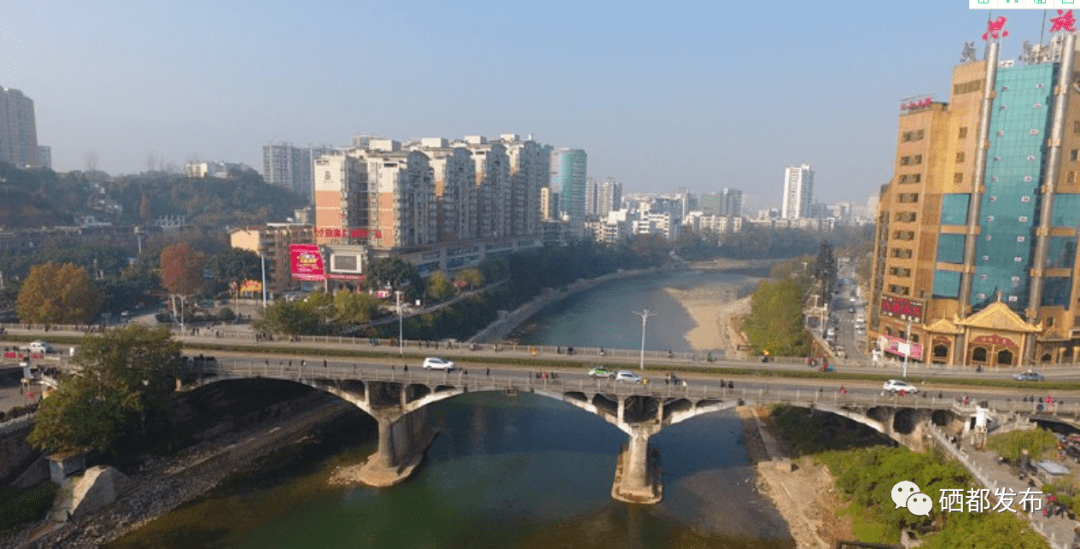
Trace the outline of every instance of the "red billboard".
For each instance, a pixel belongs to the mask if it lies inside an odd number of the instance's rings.
[[[317,245],[309,244],[290,244],[291,269],[292,277],[299,280],[320,281],[325,280],[326,276],[324,266],[322,254]]]
[[[911,320],[915,322],[921,322],[923,306],[921,302],[911,300],[903,298],[886,296],[882,296],[881,301],[881,312],[887,316],[898,317],[907,320]]]
[[[903,339],[896,337],[884,335],[880,335],[878,340],[879,348],[888,353],[899,356],[907,356],[914,360],[922,360],[922,346],[918,343],[913,343]]]

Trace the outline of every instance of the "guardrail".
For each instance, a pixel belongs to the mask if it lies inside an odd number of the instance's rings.
[[[619,396],[648,396],[660,398],[684,398],[694,400],[721,400],[736,398],[745,402],[762,404],[827,405],[850,407],[876,407],[883,406],[937,410],[950,410],[962,415],[975,414],[976,404],[964,404],[953,398],[941,398],[925,393],[906,395],[874,393],[870,395],[821,390],[717,387],[706,384],[630,383],[604,379],[571,378],[567,380],[529,373],[490,376],[487,369],[478,368],[449,371],[432,371],[416,367],[412,369],[365,366],[322,365],[318,364],[299,366],[273,365],[266,362],[220,363],[194,368],[195,374],[210,374],[233,378],[255,378],[259,377],[294,380],[371,381],[453,386],[473,391],[490,390],[548,390],[610,393]],[[1040,403],[1005,398],[979,401],[995,412],[1032,413],[1047,413],[1038,409]],[[1080,401],[1067,404],[1056,404],[1048,413],[1063,415],[1080,415]]]
[[[10,431],[21,427],[27,423],[32,422],[36,415],[36,411],[31,413],[25,414],[0,423],[0,435],[4,434]]]

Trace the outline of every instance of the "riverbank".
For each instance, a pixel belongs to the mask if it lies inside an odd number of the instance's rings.
[[[834,487],[834,480],[824,465],[815,463],[808,457],[791,460],[768,426],[766,409],[739,407],[737,411],[744,428],[743,441],[748,455],[755,464],[759,491],[767,495],[785,520],[798,549],[831,549],[840,539],[855,539],[851,517],[838,515],[835,511],[843,506],[838,492]]]
[[[0,538],[0,546],[27,549],[62,547],[69,549],[87,549],[101,547],[206,493],[234,473],[254,464],[261,458],[287,445],[303,441],[315,427],[356,410],[352,405],[340,400],[316,395],[298,399],[290,407],[293,413],[284,415],[285,420],[270,419],[239,431],[227,433],[187,449],[174,457],[150,460],[130,476],[130,490],[101,512],[86,518],[56,525],[42,521],[6,538]]]
[[[705,351],[717,353],[716,358],[744,358],[738,348],[745,343],[739,328],[743,317],[750,315],[751,299],[750,294],[757,280],[737,285],[726,283],[719,283],[687,290],[675,288],[665,288],[666,293],[681,305],[687,312],[696,325],[683,337],[695,351]]]
[[[592,279],[581,279],[561,289],[545,288],[541,294],[512,311],[505,313],[471,338],[466,342],[485,343],[503,341],[515,330],[530,318],[547,306],[567,298],[582,291],[587,290],[609,281],[660,272],[666,269],[662,268],[656,268],[633,270],[622,270]]]

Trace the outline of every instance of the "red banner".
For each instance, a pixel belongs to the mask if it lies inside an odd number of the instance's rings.
[[[323,261],[322,254],[317,245],[309,244],[290,244],[291,269],[292,277],[296,279],[304,280],[319,281],[325,280],[326,276]]]
[[[910,359],[917,360],[922,360],[922,346],[918,343],[912,343],[900,338],[884,335],[879,335],[879,345],[883,351],[899,356],[903,356],[907,355]]]

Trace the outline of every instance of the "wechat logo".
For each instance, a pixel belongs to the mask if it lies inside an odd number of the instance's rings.
[[[920,492],[920,488],[914,483],[910,481],[902,481],[895,484],[892,488],[891,493],[891,497],[897,508],[905,507],[913,514],[917,516],[928,516],[932,508],[932,501],[929,496]]]

